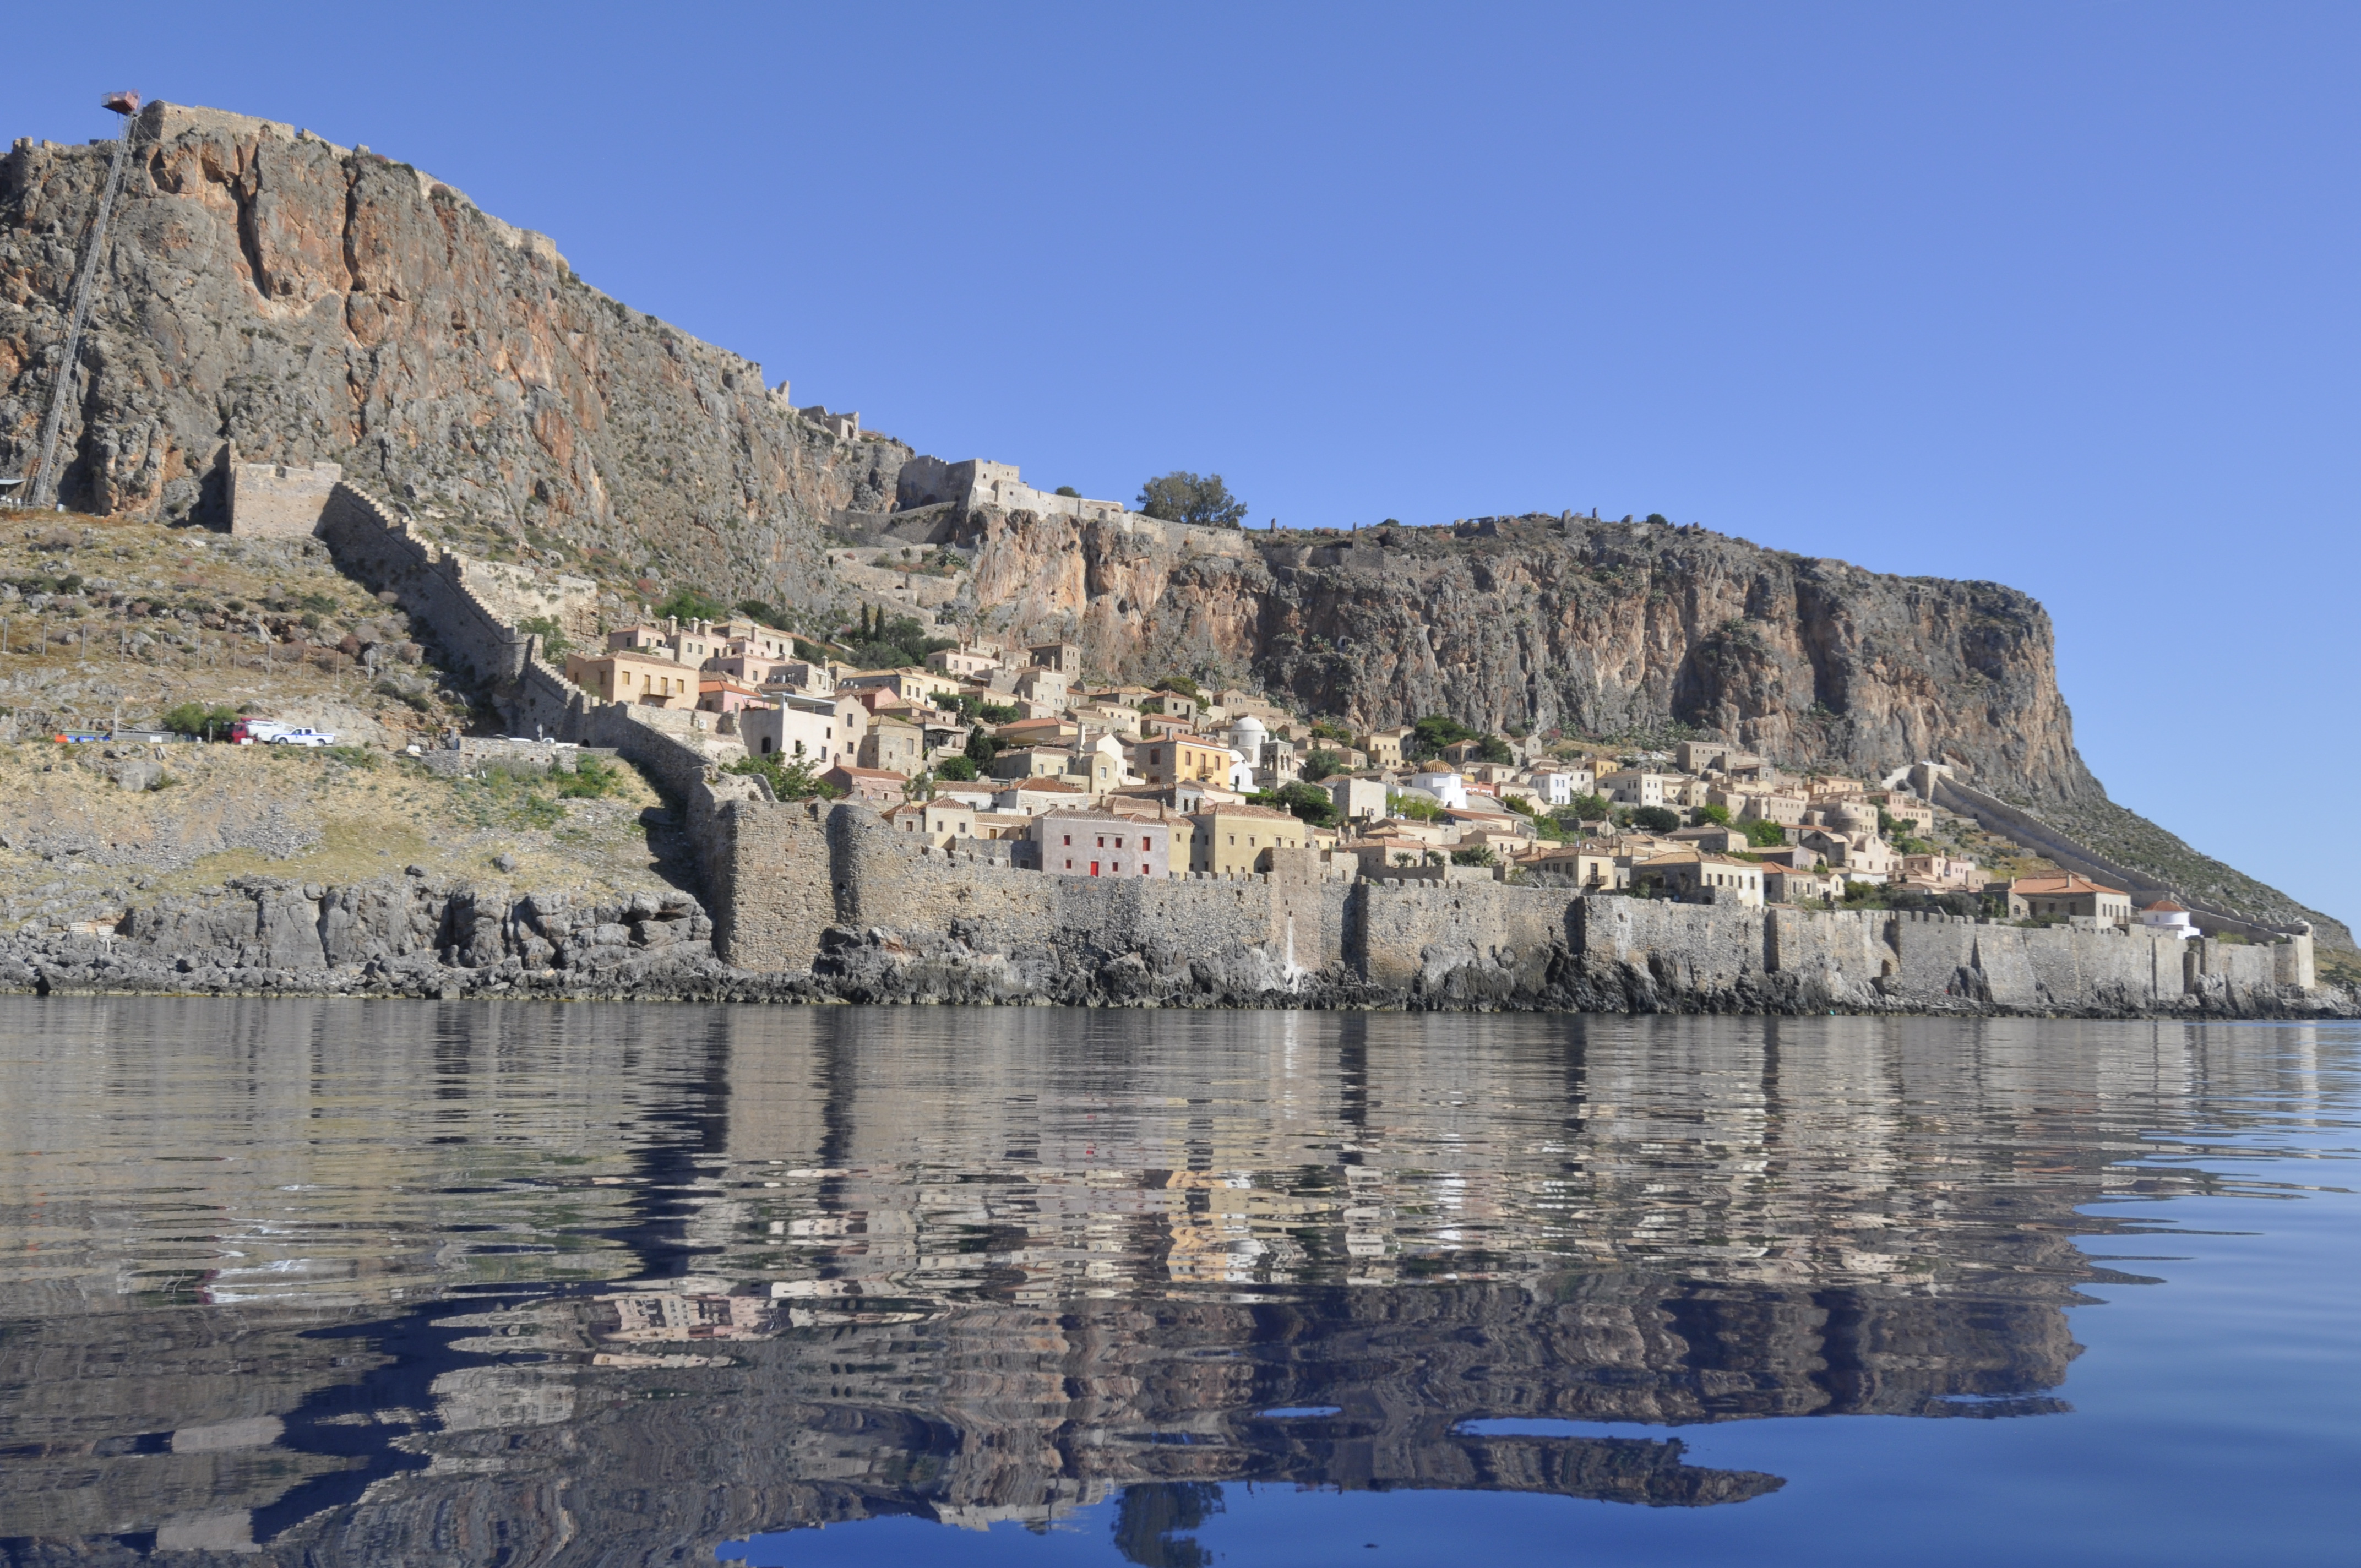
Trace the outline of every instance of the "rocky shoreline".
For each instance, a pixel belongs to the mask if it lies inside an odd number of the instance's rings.
[[[676,890],[603,903],[539,893],[507,901],[467,885],[442,885],[412,873],[343,888],[257,877],[133,909],[112,929],[0,937],[0,992],[724,1003],[1079,1006],[1789,1015],[1857,1014],[2213,1020],[2217,1018],[2361,1019],[2361,997],[2334,985],[2257,995],[2192,992],[2175,1006],[2004,1007],[1973,996],[1905,994],[1874,982],[1834,990],[1793,973],[1745,974],[1727,985],[1691,984],[1666,967],[1580,952],[1561,942],[1455,965],[1398,988],[1373,984],[1350,973],[1297,970],[1265,947],[1241,947],[1209,954],[1105,949],[1079,928],[1034,951],[988,951],[950,936],[831,927],[810,970],[759,973],[715,957],[713,922],[695,897]]]

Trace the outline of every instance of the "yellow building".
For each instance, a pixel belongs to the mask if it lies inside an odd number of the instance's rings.
[[[1242,873],[1270,870],[1270,850],[1305,848],[1310,841],[1305,823],[1290,813],[1253,806],[1224,805],[1191,815],[1191,871],[1222,874]]]
[[[603,701],[620,701],[659,707],[693,708],[698,702],[698,671],[670,659],[619,650],[597,656],[578,653],[567,654],[566,677]]]
[[[1202,782],[1227,786],[1231,757],[1228,747],[1209,741],[1176,736],[1148,739],[1129,748],[1134,771],[1149,783],[1159,784]]]

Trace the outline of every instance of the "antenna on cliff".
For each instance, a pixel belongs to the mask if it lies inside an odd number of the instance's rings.
[[[94,294],[93,286],[113,204],[119,190],[125,159],[141,100],[136,92],[117,92],[104,96],[101,105],[122,116],[107,180],[83,252],[71,299],[70,323],[43,428],[39,456],[36,466],[26,477],[28,503],[38,510],[54,503],[58,486],[53,463],[67,394],[73,379],[81,336],[85,329]]]

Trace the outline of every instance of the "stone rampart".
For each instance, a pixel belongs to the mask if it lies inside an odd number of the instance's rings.
[[[1131,879],[1053,876],[1017,868],[997,844],[943,849],[892,829],[871,808],[851,803],[774,803],[756,788],[725,803],[700,785],[715,835],[708,849],[708,887],[721,956],[745,969],[804,970],[852,1000],[899,1000],[1575,1008],[1612,1011],[1921,1012],[2123,1014],[2193,1012],[2266,1014],[2300,1004],[2308,956],[2300,944],[2187,943],[2141,931],[2022,927],[1938,915],[1702,905],[1483,882],[1440,883],[1343,879],[1308,852],[1258,875]]]
[[[236,537],[304,537],[313,534],[343,476],[340,466],[330,461],[297,466],[238,461],[233,445],[227,465],[231,534]]]
[[[495,688],[508,685],[522,673],[531,652],[531,636],[515,630],[482,603],[467,584],[467,560],[417,538],[407,520],[397,518],[376,499],[345,482],[336,483],[317,520],[316,532],[328,545],[340,568],[377,592],[392,591],[404,609],[425,622],[444,656],[478,680]]]
[[[2162,883],[2098,853],[2052,825],[1980,789],[1947,776],[1931,775],[1934,803],[1976,820],[1979,825],[2054,861],[2063,869],[2119,888],[2132,895],[2136,905],[2169,897],[2188,906],[2206,930],[2224,930],[2268,941],[2287,934],[2281,928],[2255,922],[2224,910],[2213,902]]]

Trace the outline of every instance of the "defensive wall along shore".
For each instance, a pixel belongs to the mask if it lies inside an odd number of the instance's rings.
[[[490,691],[514,733],[613,748],[682,804],[710,925],[712,971],[682,972],[684,992],[819,999],[1224,1005],[1313,1005],[1796,1013],[1828,1011],[2267,1014],[2317,1010],[2309,935],[2253,946],[2098,928],[2033,928],[1945,916],[1685,905],[1475,880],[1359,879],[1307,850],[1279,851],[1265,874],[1154,879],[1075,878],[1016,868],[1004,843],[968,840],[948,849],[910,839],[859,803],[778,802],[757,779],[720,772],[742,749],[708,728],[712,716],[598,702],[547,664],[521,619],[571,614],[573,587],[439,549],[366,492],[324,474],[315,532],[346,572],[421,618],[447,658]],[[478,943],[488,964],[529,965],[532,932],[549,923],[524,907],[494,916],[503,941]],[[443,942],[445,965],[476,968],[470,944]]]
[[[1013,867],[1001,845],[941,848],[894,832],[870,807],[851,803],[776,803],[731,778],[697,786],[695,802],[719,956],[743,970],[811,972],[853,1000],[1298,1004],[1735,1012],[2279,1013],[2314,988],[2310,937],[2253,946],[2097,927],[2033,927],[1939,916],[1691,905],[1483,882],[1404,883],[1345,879],[1308,851],[1283,851],[1269,873],[1148,880],[1058,876]]]

